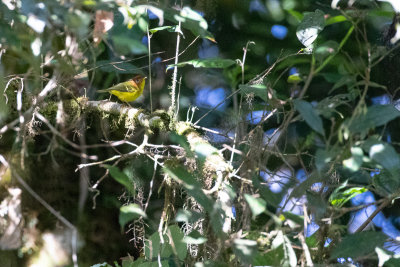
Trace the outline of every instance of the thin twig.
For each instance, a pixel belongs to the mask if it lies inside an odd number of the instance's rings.
[[[178,65],[179,50],[180,38],[180,34],[181,22],[179,21],[177,34],[176,51],[175,61],[174,64],[175,64],[174,69],[172,80],[171,93],[171,106],[169,112],[171,114],[175,114],[176,108],[176,92],[177,76],[178,68],[177,63]]]
[[[375,210],[364,222],[354,233],[357,233],[362,231],[375,217],[378,213],[388,205],[391,203],[394,198],[392,197],[391,197],[387,199],[376,209]]]
[[[150,109],[151,113],[153,112],[152,99],[152,74],[151,57],[151,44],[150,40],[151,38],[149,31],[149,27],[147,25],[147,33],[148,51],[148,59],[149,77],[149,83],[150,101]]]

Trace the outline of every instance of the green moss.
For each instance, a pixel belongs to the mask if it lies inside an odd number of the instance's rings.
[[[186,135],[192,132],[196,132],[195,131],[191,126],[189,123],[185,122],[179,122],[175,124],[175,130],[178,135]]]
[[[40,113],[46,118],[48,119],[51,124],[53,124],[55,123],[56,113],[57,115],[58,106],[56,102],[47,102],[47,104],[45,108],[40,109]]]

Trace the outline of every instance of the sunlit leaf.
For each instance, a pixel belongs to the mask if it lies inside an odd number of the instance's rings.
[[[309,126],[314,130],[322,135],[324,135],[324,131],[322,121],[317,112],[310,103],[303,100],[296,99],[293,101],[295,107],[299,112]]]
[[[208,26],[207,22],[200,14],[189,7],[185,7],[180,10],[176,10],[171,8],[164,8],[164,18],[176,24],[181,23],[181,27],[190,31],[196,36],[201,36],[199,37],[205,38],[215,43],[215,38],[208,30]]]
[[[194,147],[194,151],[199,158],[204,159],[209,156],[213,154],[219,154],[218,149],[217,149],[210,144],[205,142],[200,142],[193,145]]]
[[[300,225],[303,225],[304,221],[304,217],[293,213],[291,212],[284,212],[283,214],[285,218],[286,219],[290,220]]]
[[[176,32],[177,28],[176,26],[160,26],[162,27],[158,27],[150,29],[149,32],[153,34],[154,33],[158,32],[159,31],[167,30],[169,32]]]
[[[280,260],[280,266],[297,266],[297,258],[290,241],[287,237],[281,230],[279,230],[277,235],[273,241],[272,244],[271,248],[274,249],[278,249],[281,245],[283,248],[284,254],[282,258]]]
[[[288,83],[296,84],[301,82],[302,80],[302,79],[299,74],[292,74],[294,75],[290,75],[287,80]]]
[[[237,63],[233,60],[229,59],[211,58],[213,59],[196,59],[179,63],[177,64],[168,65],[168,66],[167,70],[175,66],[180,67],[186,66],[187,65],[191,65],[196,68],[226,68],[235,64]]]
[[[269,188],[261,184],[261,183],[258,177],[254,176],[253,177],[252,181],[254,186],[258,189],[262,198],[268,202],[268,204],[277,207],[279,205],[283,196],[283,193],[279,194],[276,194],[272,192]]]
[[[119,223],[121,227],[122,230],[126,224],[127,223],[135,219],[142,217],[146,218],[147,217],[145,213],[140,207],[139,205],[135,204],[128,204],[130,205],[122,206],[120,209],[119,219]]]
[[[385,250],[378,247],[377,248],[376,246],[375,251],[377,254],[379,261],[378,266],[393,267],[395,267],[400,266],[400,255],[394,253],[390,251]],[[390,241],[385,243],[384,247],[387,248],[388,246],[393,247],[398,247],[398,243],[395,241]]]
[[[343,163],[344,167],[354,172],[359,170],[363,162],[363,158],[364,154],[361,148],[357,147],[352,147],[351,150],[352,157],[348,158],[350,159],[343,160]]]
[[[257,198],[248,194],[245,194],[244,196],[251,210],[253,215],[253,219],[257,216],[265,211],[267,203],[261,198]]]
[[[369,157],[388,171],[393,175],[396,176],[400,173],[400,157],[394,148],[390,144],[377,140],[373,138],[369,138],[363,145],[363,148],[369,152]]]
[[[194,230],[188,235],[183,237],[183,242],[189,244],[194,244],[199,245],[205,243],[208,239],[198,232],[199,231]]]
[[[354,197],[367,191],[368,191],[366,188],[362,187],[353,187],[344,191],[336,190],[332,193],[329,199],[330,203],[334,206],[341,207],[347,202]]]
[[[175,220],[176,222],[180,222],[193,223],[197,221],[202,218],[204,218],[204,214],[191,210],[179,209],[176,215]]]
[[[250,263],[253,261],[253,257],[256,255],[257,251],[257,242],[253,240],[245,239],[235,239],[233,243],[233,248],[235,253],[240,259],[243,263]]]
[[[305,47],[309,47],[316,39],[317,38],[319,33],[323,30],[325,26],[325,21],[324,14],[325,13],[320,10],[316,10],[315,12],[306,12],[303,19],[297,28],[296,34],[299,40]]]
[[[159,20],[159,26],[163,25],[164,23],[164,10],[158,8],[151,5],[136,5],[131,7],[125,6],[123,6],[118,9],[124,18],[124,23],[128,28],[132,28],[133,25],[137,24],[140,17],[148,16],[147,15],[147,11],[150,10],[153,14],[157,16]]]

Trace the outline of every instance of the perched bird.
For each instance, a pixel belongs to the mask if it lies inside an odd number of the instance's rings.
[[[147,78],[140,75],[138,75],[134,77],[134,78],[124,82],[118,84],[106,89],[96,91],[101,93],[105,92],[108,92],[118,97],[121,101],[126,102],[130,102],[135,100],[141,95],[142,95],[145,84],[145,79]]]

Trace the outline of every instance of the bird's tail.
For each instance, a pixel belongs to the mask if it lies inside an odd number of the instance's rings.
[[[105,93],[110,91],[110,89],[101,89],[103,90],[98,90],[95,92],[101,93]]]

